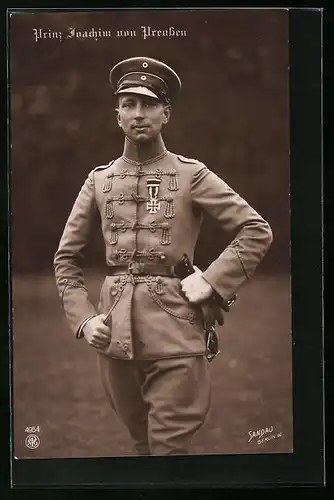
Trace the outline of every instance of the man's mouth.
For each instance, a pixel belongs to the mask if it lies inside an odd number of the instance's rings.
[[[132,127],[136,130],[141,131],[146,129],[149,127],[146,125],[135,125]]]

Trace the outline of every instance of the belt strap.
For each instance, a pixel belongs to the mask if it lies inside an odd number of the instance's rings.
[[[107,275],[143,275],[160,276],[177,277],[174,271],[174,266],[165,265],[161,264],[145,263],[137,262],[133,262],[126,265],[118,265],[108,266],[106,271]]]

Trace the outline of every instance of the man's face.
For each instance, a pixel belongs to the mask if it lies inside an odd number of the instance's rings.
[[[160,132],[163,124],[168,122],[170,115],[170,107],[164,104],[157,99],[150,97],[130,93],[119,96],[117,112],[117,118],[119,126],[123,129],[125,135],[131,140],[138,143],[147,142],[154,140]]]

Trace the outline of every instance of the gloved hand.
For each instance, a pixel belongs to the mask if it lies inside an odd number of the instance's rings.
[[[215,302],[212,297],[210,300],[202,304],[201,305],[203,315],[204,319],[206,325],[211,326],[215,326],[216,321],[221,327],[224,323],[224,319],[223,312],[219,306]]]

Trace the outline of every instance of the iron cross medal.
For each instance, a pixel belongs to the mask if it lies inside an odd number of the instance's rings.
[[[156,214],[160,209],[160,202],[158,199],[159,192],[159,188],[161,181],[161,179],[157,178],[150,178],[148,179],[147,180],[147,185],[149,196],[149,200],[146,205],[148,211],[152,214]]]

